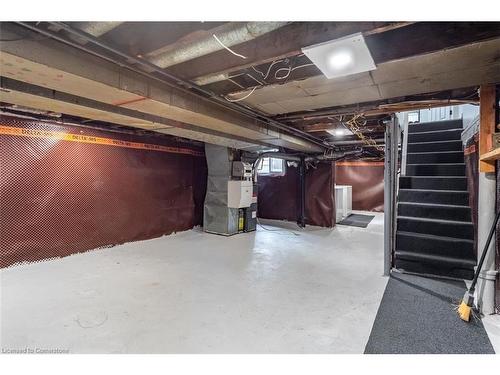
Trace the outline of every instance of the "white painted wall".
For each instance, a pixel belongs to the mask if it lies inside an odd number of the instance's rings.
[[[404,128],[404,125],[408,123],[408,113],[419,112],[420,116],[420,123],[449,120],[452,119],[463,119],[464,128],[470,124],[479,113],[479,106],[468,104],[463,105],[458,105],[435,108],[425,109],[414,111],[400,112],[396,114],[399,120],[401,128]]]

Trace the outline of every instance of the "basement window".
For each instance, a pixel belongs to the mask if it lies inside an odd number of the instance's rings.
[[[259,164],[257,171],[258,175],[280,174],[284,174],[284,162],[282,159],[272,158],[263,158]]]
[[[409,112],[408,115],[408,123],[418,123],[420,120],[420,112],[418,111],[414,111],[416,112]]]

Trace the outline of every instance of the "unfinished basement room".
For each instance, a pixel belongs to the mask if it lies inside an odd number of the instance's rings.
[[[500,22],[482,21],[113,21],[112,14],[107,21],[39,21],[5,20],[0,23],[0,236],[1,346],[3,354],[489,354],[500,353],[500,170]]]

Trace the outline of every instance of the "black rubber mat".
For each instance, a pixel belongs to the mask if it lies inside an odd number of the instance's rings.
[[[336,224],[366,228],[371,221],[375,216],[373,215],[353,214],[348,215],[346,218]]]
[[[387,285],[365,350],[366,354],[494,354],[494,350],[481,321],[477,318],[473,318],[469,324],[460,320],[454,309],[454,305],[460,302],[466,289],[465,283],[461,281],[428,278],[406,274],[392,273]]]

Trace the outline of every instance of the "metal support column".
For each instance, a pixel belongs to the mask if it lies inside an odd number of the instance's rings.
[[[306,199],[305,184],[305,175],[306,171],[305,158],[304,156],[301,156],[299,166],[300,191],[300,216],[298,221],[298,225],[303,228],[305,227],[305,203]]]
[[[398,155],[398,150],[399,134],[397,120],[393,114],[391,121],[386,124],[385,139],[384,177],[384,275],[388,277],[392,266],[392,257],[394,248],[396,207],[397,181]]]

